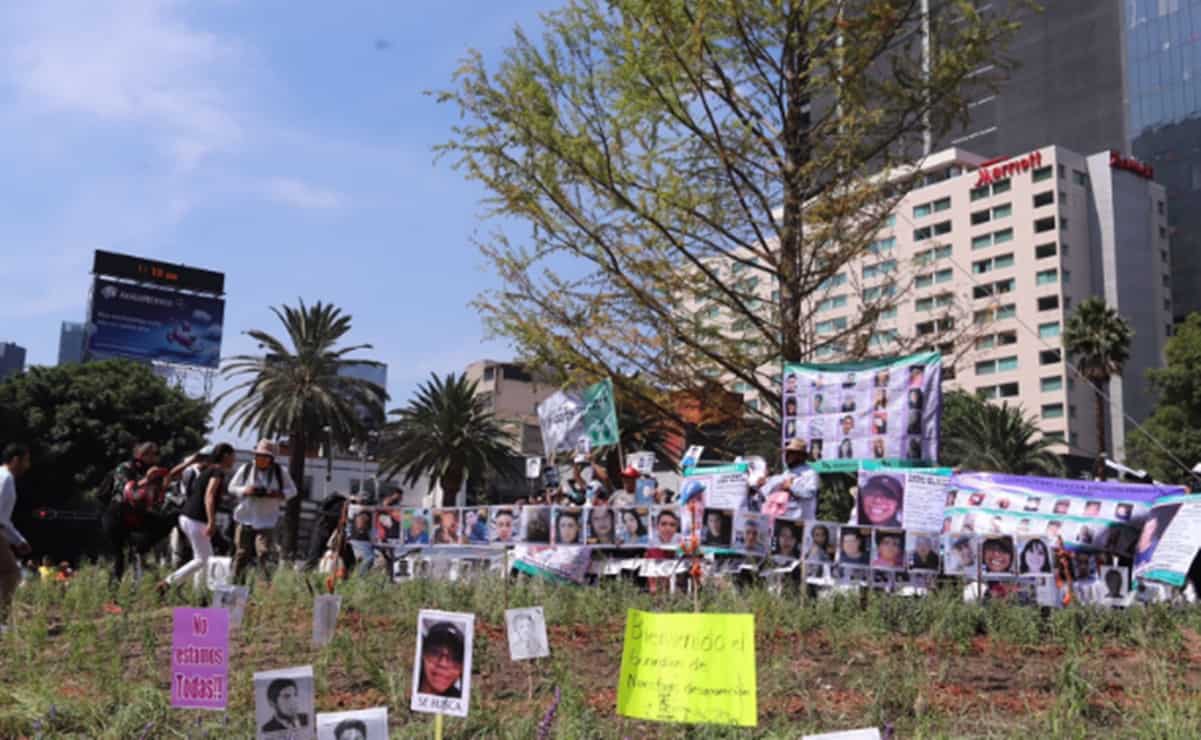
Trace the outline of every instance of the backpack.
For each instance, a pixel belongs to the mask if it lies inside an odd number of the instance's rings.
[[[233,480],[237,481],[239,486],[245,484],[254,470],[253,463],[243,463],[236,473]],[[269,476],[273,479],[278,489],[283,490],[283,478],[282,469],[279,463],[273,462],[268,469],[270,471]]]
[[[142,484],[131,480],[126,484],[123,494],[123,501],[137,511],[148,511],[156,509],[162,505],[164,498],[163,485],[158,481],[152,481]]]

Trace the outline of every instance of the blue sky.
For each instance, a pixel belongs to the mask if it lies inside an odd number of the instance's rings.
[[[517,24],[536,30],[538,12],[556,7],[556,0],[297,3],[274,0],[117,0],[95,3],[42,1],[0,4],[0,206],[0,250],[4,264],[0,306],[0,338],[26,346],[30,364],[54,364],[61,320],[84,320],[92,251],[98,247],[223,271],[228,276],[224,355],[254,350],[241,331],[278,327],[268,307],[298,299],[332,301],[355,316],[353,340],[375,344],[374,358],[388,363],[393,406],[402,404],[427,373],[458,370],[474,358],[508,356],[504,343],[483,341],[481,321],[467,303],[495,282],[469,238],[489,227],[479,221],[481,190],[433,156],[432,146],[445,140],[458,112],[422,92],[449,86],[456,64],[470,47],[495,63]]]

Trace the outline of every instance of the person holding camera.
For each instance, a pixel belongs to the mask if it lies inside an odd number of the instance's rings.
[[[264,578],[270,578],[269,561],[274,555],[274,531],[281,515],[283,503],[297,495],[297,490],[287,470],[275,461],[277,453],[276,445],[268,440],[262,440],[255,446],[253,463],[242,464],[229,484],[229,491],[238,501],[233,517],[236,523],[233,580],[239,584],[244,581],[246,569],[252,556],[256,558],[259,569]]]

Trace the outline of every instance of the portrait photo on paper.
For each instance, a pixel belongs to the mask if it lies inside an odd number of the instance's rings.
[[[421,610],[418,615],[417,642],[412,681],[411,709],[415,711],[463,717],[467,716],[470,694],[472,647],[474,614]]]
[[[260,740],[310,740],[316,736],[314,716],[315,694],[313,669],[311,665],[255,673],[253,677],[255,697],[255,715],[256,737]]]
[[[322,713],[317,715],[318,740],[387,740],[389,736],[387,707],[376,707],[367,709],[330,713]]]
[[[542,607],[517,608],[506,610],[505,616],[511,661],[526,660],[550,656],[545,620]]]

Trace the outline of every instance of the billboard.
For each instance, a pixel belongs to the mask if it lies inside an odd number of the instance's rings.
[[[219,367],[224,305],[220,298],[182,293],[171,290],[124,283],[98,277],[94,281],[87,331],[86,354],[89,359],[125,358],[141,361],[154,361],[211,368]]]

